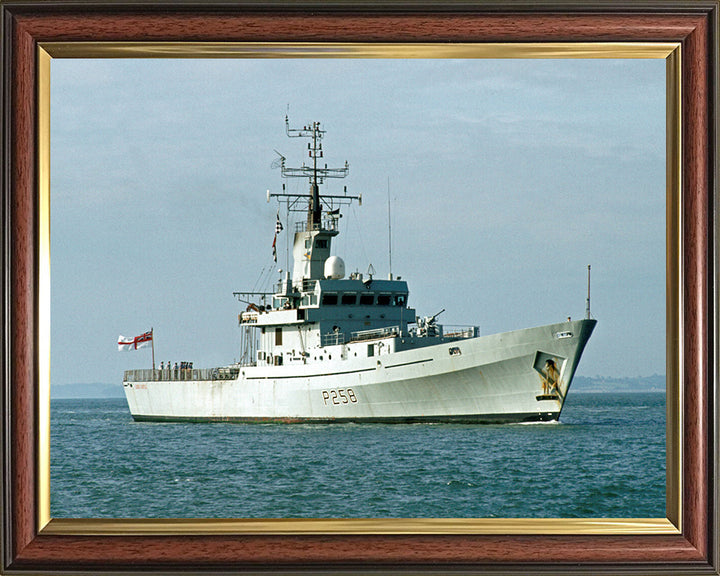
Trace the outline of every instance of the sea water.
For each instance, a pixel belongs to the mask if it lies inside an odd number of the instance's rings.
[[[51,516],[65,518],[346,518],[633,517],[665,517],[665,395],[661,393],[578,393],[569,395],[560,423],[493,425],[422,424],[314,424],[134,423],[124,399],[51,401]]]

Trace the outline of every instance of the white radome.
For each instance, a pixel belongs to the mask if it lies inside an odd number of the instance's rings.
[[[334,279],[338,280],[344,278],[345,274],[345,262],[338,256],[331,256],[325,261],[324,268],[324,277],[327,279]]]

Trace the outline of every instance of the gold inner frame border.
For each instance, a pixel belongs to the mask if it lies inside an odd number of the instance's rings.
[[[419,535],[462,534],[553,535],[561,534],[618,535],[680,534],[682,514],[682,363],[681,332],[683,313],[680,288],[682,275],[681,194],[682,171],[681,158],[682,111],[681,106],[681,44],[665,42],[503,43],[404,44],[372,43],[308,43],[64,42],[45,42],[38,45],[38,143],[37,160],[39,211],[39,257],[38,348],[39,352],[37,481],[39,534],[46,535],[230,535],[415,534]],[[632,519],[596,518],[406,519],[53,519],[50,514],[50,136],[51,62],[53,58],[426,58],[495,58],[556,59],[579,58],[661,58],[666,60],[666,449],[666,518]]]

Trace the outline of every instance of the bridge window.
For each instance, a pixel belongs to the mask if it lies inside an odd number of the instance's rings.
[[[322,295],[322,299],[321,301],[322,305],[337,305],[338,301],[338,294],[336,293],[325,293]]]
[[[407,294],[396,294],[394,295],[393,304],[396,306],[405,306],[407,301]]]
[[[355,293],[344,293],[342,296],[341,300],[341,304],[344,305],[355,305],[357,298],[357,294]]]
[[[328,243],[327,239],[317,239],[315,243],[316,247],[317,248],[321,249],[325,249],[328,247]]]
[[[390,304],[390,298],[391,300],[390,294],[379,294],[377,298],[377,305],[382,306],[386,306]]]
[[[312,306],[316,304],[317,302],[317,298],[316,294],[312,293],[308,294],[304,294],[302,297],[301,302],[301,306]]]
[[[372,293],[362,293],[360,296],[360,305],[366,306],[370,306],[373,305],[374,301],[374,294]]]

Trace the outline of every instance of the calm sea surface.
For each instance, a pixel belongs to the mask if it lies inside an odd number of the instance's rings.
[[[331,425],[135,423],[124,400],[53,400],[51,408],[51,513],[53,517],[186,517],[190,518],[359,517],[665,517],[665,397],[663,393],[570,394],[560,423],[515,425],[387,424],[337,424]]]

